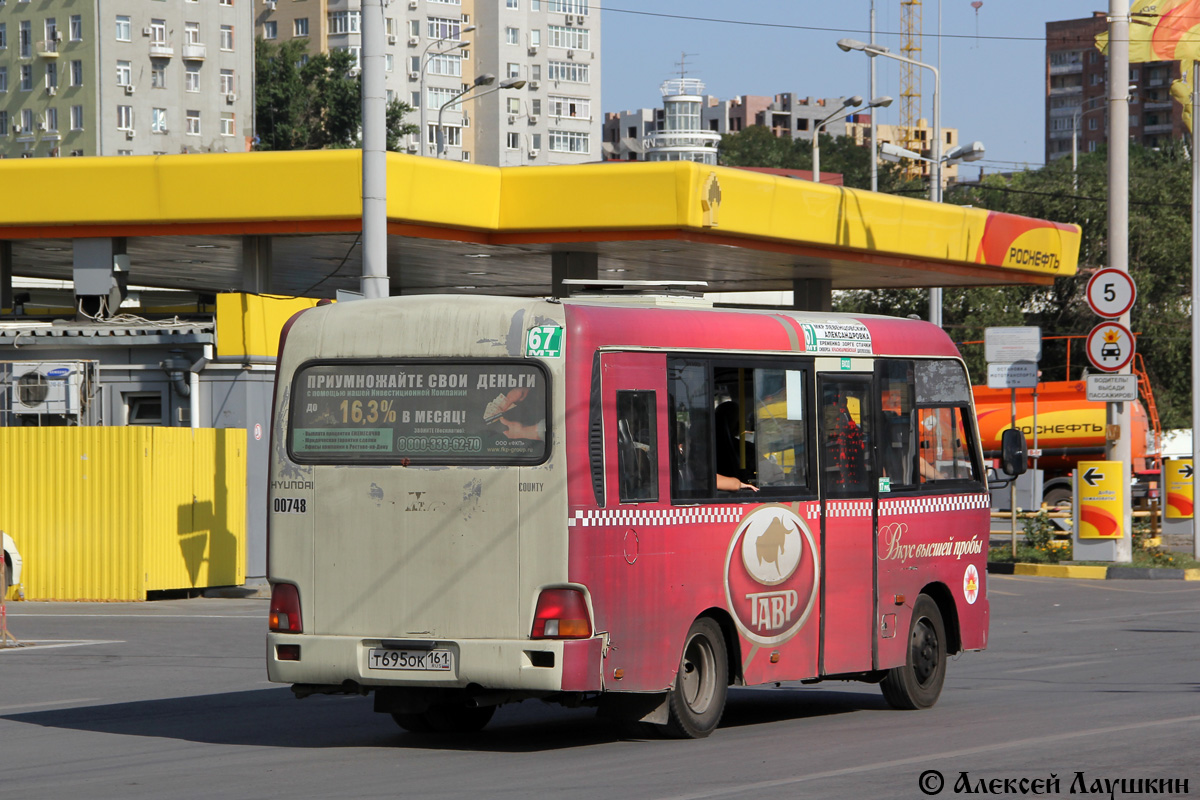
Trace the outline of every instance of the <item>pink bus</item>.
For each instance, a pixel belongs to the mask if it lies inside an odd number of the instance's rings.
[[[409,731],[467,731],[485,726],[498,705],[530,698],[581,706],[675,737],[706,737],[720,722],[729,686],[829,679],[878,683],[889,705],[907,710],[931,707],[941,693],[948,655],[987,647],[989,611],[985,582],[990,507],[968,376],[953,344],[937,326],[905,319],[782,311],[717,310],[683,298],[553,300],[463,296],[411,296],[317,307],[294,316],[282,334],[273,418],[268,569],[272,587],[267,673],[302,697],[315,693],[374,694],[374,706]]]

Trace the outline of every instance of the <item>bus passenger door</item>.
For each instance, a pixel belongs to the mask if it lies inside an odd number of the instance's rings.
[[[667,402],[666,395],[666,359],[664,354],[630,353],[604,353],[601,357],[601,384],[604,443],[605,504],[609,509],[631,504],[657,503],[669,496],[669,481],[663,469],[659,451],[666,443]]]
[[[823,574],[821,588],[822,603],[820,672],[827,675],[860,672],[872,669],[875,596],[875,511],[874,418],[871,377],[853,377],[843,374],[820,374],[819,393],[818,439],[820,451],[820,489],[822,505],[821,542]]]
[[[685,542],[660,514],[670,503],[670,478],[666,462],[668,411],[666,387],[666,355],[661,353],[603,352],[600,357],[601,436],[589,442],[591,462],[603,472],[602,502],[591,524],[573,529],[571,545],[571,576],[589,587],[597,631],[608,631],[610,648],[605,670],[610,677],[614,668],[624,675],[622,683],[607,687],[627,691],[650,691],[663,686],[679,664],[680,652],[664,644],[672,634],[682,637],[688,626],[677,621],[678,611],[686,606],[676,584],[672,592],[672,575],[686,574],[674,549]]]

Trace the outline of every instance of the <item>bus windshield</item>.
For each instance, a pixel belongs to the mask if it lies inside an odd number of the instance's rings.
[[[542,463],[547,457],[549,397],[548,376],[540,364],[500,359],[419,361],[411,360],[309,362],[297,371],[293,386],[288,438],[288,452],[300,463],[352,464],[365,462],[452,465],[528,465]]]

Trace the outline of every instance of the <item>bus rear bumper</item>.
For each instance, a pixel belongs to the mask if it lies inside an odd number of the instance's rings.
[[[523,640],[489,639],[440,640],[423,644],[452,653],[452,668],[448,670],[405,670],[372,668],[369,663],[371,649],[400,649],[398,644],[389,640],[345,636],[269,633],[267,639],[268,677],[272,682],[332,686],[350,681],[364,687],[424,687],[463,688],[474,685],[490,689],[535,692],[591,692],[603,689],[602,667],[604,644],[602,636],[578,640]],[[295,653],[294,646],[299,646],[298,659],[280,657]]]

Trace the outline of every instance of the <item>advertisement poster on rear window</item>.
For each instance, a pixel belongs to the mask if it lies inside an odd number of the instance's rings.
[[[368,462],[427,464],[535,464],[544,461],[547,452],[548,390],[546,372],[538,365],[524,362],[351,362],[319,363],[300,368],[293,387],[288,449],[297,461],[309,463],[343,463]]]

